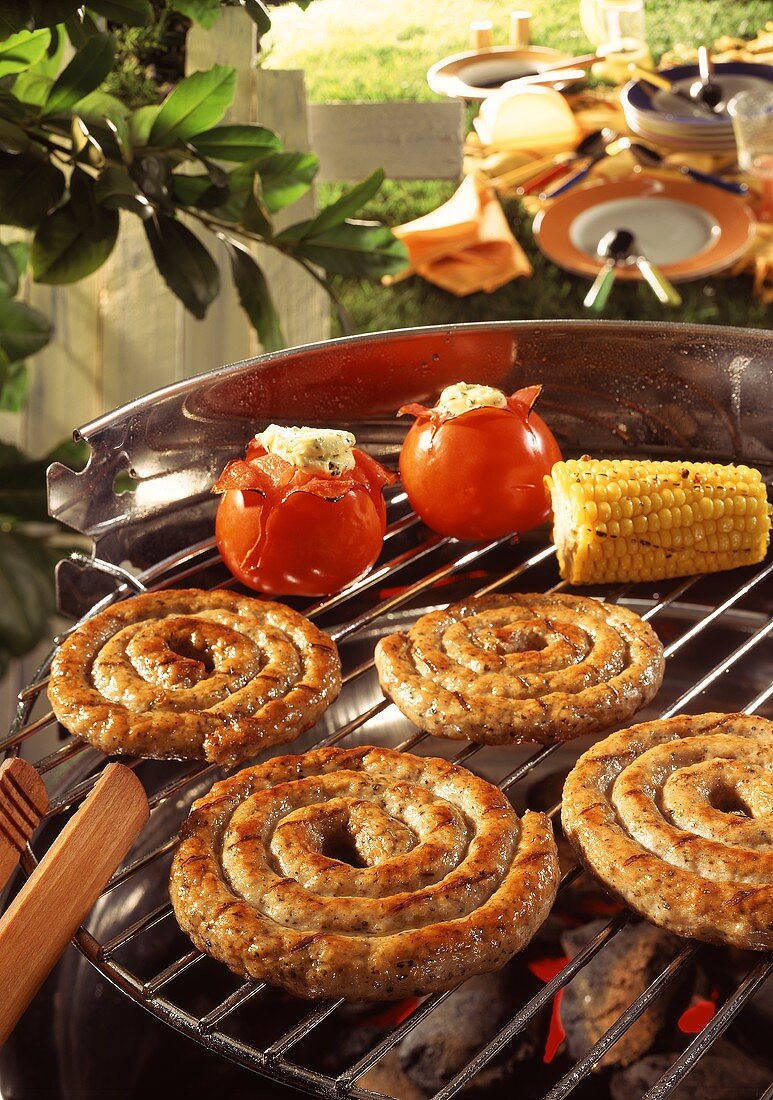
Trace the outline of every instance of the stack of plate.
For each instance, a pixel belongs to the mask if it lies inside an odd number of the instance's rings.
[[[632,81],[621,91],[621,101],[627,124],[632,132],[654,144],[676,148],[686,152],[695,151],[720,155],[732,153],[735,148],[732,121],[724,109],[712,114],[692,106],[681,96],[654,88],[641,81]],[[773,96],[773,67],[745,62],[727,62],[716,65],[713,80],[720,85],[723,95],[720,108],[741,91],[767,86]],[[664,75],[680,90],[688,91],[692,83],[699,79],[698,66],[681,66],[665,71]]]

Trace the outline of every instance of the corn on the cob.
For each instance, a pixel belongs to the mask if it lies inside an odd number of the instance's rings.
[[[620,460],[595,460],[587,457],[555,464],[544,483],[552,498],[554,520],[553,537],[557,550],[561,576],[572,584],[654,580],[728,569],[761,561],[765,555],[771,526],[766,487],[758,470],[749,467],[687,462]]]

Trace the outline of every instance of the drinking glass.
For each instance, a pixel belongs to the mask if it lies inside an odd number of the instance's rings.
[[[759,221],[773,222],[773,90],[762,88],[739,92],[728,104],[727,109],[731,117],[735,135],[739,167],[757,180],[761,188],[761,200],[756,212]]]

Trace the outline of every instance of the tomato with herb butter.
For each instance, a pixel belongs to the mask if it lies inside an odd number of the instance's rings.
[[[511,532],[528,531],[549,519],[550,503],[542,481],[562,455],[552,432],[533,409],[542,387],[527,387],[509,396],[492,387],[460,383],[446,388],[434,408],[412,403],[399,410],[416,418],[403,443],[400,460],[400,475],[412,507],[430,528],[441,534],[462,539],[491,540]]]
[[[380,555],[387,517],[381,490],[396,479],[388,470],[355,446],[351,433],[311,428],[282,428],[273,424],[249,443],[245,458],[228,463],[213,490],[221,495],[216,521],[216,537],[221,556],[234,576],[246,586],[268,594],[319,596],[338,592],[365,572]]]

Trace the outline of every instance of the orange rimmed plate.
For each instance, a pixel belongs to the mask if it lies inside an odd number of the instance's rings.
[[[684,179],[664,179],[639,174],[624,180],[591,182],[568,191],[535,217],[534,233],[537,244],[546,256],[562,268],[584,276],[595,277],[602,264],[596,254],[597,243],[609,230],[626,229],[634,233],[640,250],[673,281],[688,281],[721,271],[740,257],[750,245],[755,231],[755,220],[743,200],[718,188]],[[633,281],[641,280],[642,276],[636,267],[618,267],[617,278]]]

